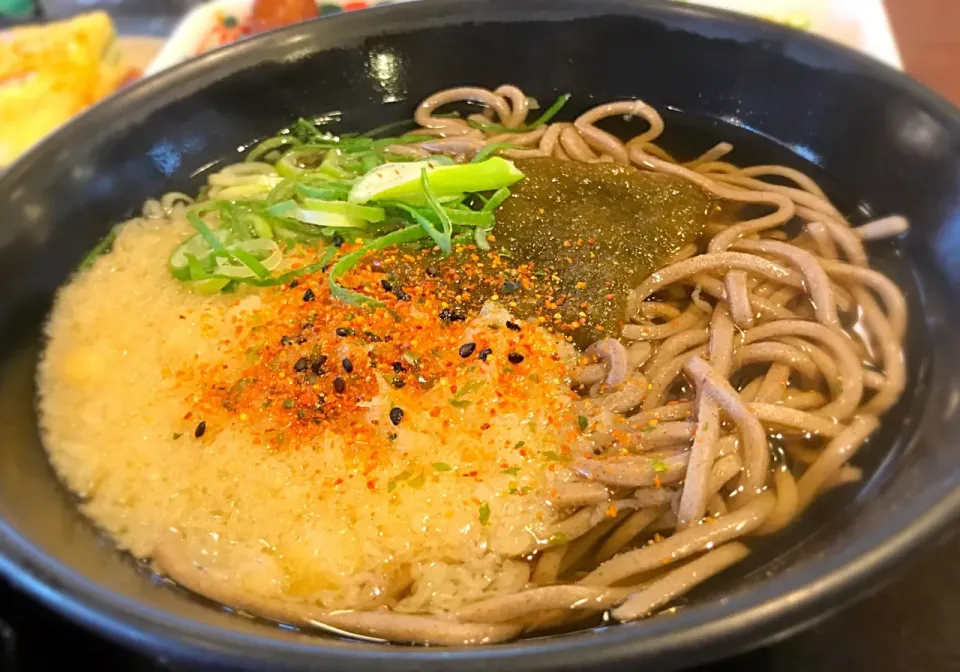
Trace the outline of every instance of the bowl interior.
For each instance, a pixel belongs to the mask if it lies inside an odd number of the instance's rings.
[[[625,658],[694,662],[818,616],[873,580],[873,572],[899,560],[957,509],[960,457],[954,447],[958,404],[956,248],[960,243],[960,126],[955,110],[889,70],[819,40],[743,18],[644,3],[562,2],[452,2],[392,7],[305,24],[227,48],[154,78],[108,101],[55,135],[0,179],[0,419],[4,437],[0,462],[0,571],[68,614],[113,635],[168,654],[294,667],[323,660],[331,664],[352,660],[393,669],[447,663],[452,655],[468,666],[482,666],[490,654],[526,668],[582,667]],[[239,158],[238,149],[299,117],[326,117],[334,131],[362,130],[410,116],[417,101],[436,90],[465,83],[493,87],[509,81],[544,101],[569,91],[568,117],[601,102],[639,96],[665,113],[667,147],[690,157],[721,139],[735,143],[734,163],[783,163],[809,172],[854,222],[895,212],[909,216],[914,228],[905,240],[872,248],[873,263],[903,286],[910,302],[909,391],[856,461],[870,478],[826,496],[798,524],[762,545],[750,560],[690,596],[688,609],[652,621],[495,647],[487,654],[382,647],[297,632],[235,615],[170,587],[112,547],[79,513],[48,465],[36,431],[34,376],[42,323],[54,291],[110,226],[135,212],[144,199],[166,191],[196,189],[211,164]]]

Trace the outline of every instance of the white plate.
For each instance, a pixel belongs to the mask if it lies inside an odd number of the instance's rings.
[[[862,51],[898,69],[903,68],[882,0],[676,0],[733,10],[779,20],[801,22],[809,30]],[[160,52],[146,69],[145,74],[153,74],[196,55],[205,36],[216,24],[219,15],[232,15],[242,22],[249,14],[254,0],[213,0],[195,8],[186,14]],[[349,0],[320,0],[325,4],[349,5]],[[367,4],[382,4],[390,0],[368,0]]]

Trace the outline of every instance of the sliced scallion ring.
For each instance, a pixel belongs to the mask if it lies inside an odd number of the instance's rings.
[[[377,207],[360,205],[341,201],[333,201],[323,200],[307,197],[302,202],[305,209],[312,211],[341,214],[351,218],[371,222],[382,222],[386,216],[383,208]]]
[[[220,278],[215,277],[211,278],[206,278],[198,280],[188,281],[185,283],[190,289],[199,294],[204,295],[213,295],[218,293],[226,287],[232,281],[228,278]]]
[[[194,274],[191,270],[190,256],[194,261],[194,267],[198,264],[202,267],[206,266],[212,252],[211,247],[202,235],[198,233],[185,241],[174,250],[169,260],[169,267],[172,275],[176,278],[182,280],[190,280]],[[211,232],[222,244],[229,240],[229,231],[222,229],[217,229]]]
[[[234,243],[226,248],[240,263],[233,262],[230,258],[218,257],[216,263],[217,267],[215,274],[232,278],[247,278],[256,277],[263,279],[279,266],[282,260],[282,251],[276,242],[268,238],[257,238]]]
[[[299,221],[319,227],[361,229],[365,228],[367,222],[338,213],[317,211],[303,208],[298,208],[290,212],[288,216]]]

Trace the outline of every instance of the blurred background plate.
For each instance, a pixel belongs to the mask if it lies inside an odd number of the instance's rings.
[[[902,67],[899,55],[882,0],[676,0],[737,11],[784,23],[819,34],[869,54],[898,69]],[[147,68],[145,74],[152,74],[228,41],[221,38],[231,35],[240,37],[250,33],[244,31],[255,0],[212,0],[191,9],[174,30],[170,38]],[[414,0],[319,0],[316,5],[320,16],[342,11],[352,11],[380,4]]]

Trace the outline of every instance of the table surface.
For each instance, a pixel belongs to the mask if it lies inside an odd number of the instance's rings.
[[[884,0],[906,71],[960,106],[960,0]]]

